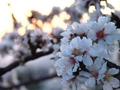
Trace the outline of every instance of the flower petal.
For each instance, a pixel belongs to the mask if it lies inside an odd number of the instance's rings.
[[[98,18],[98,22],[100,29],[101,30],[102,30],[105,24],[106,23],[107,23],[109,19],[108,18],[108,17],[101,16]]]
[[[86,86],[91,88],[95,86],[95,78],[93,77],[91,77],[87,79],[85,83]]]
[[[105,82],[103,86],[103,90],[113,90],[113,89],[110,83],[106,82]]]
[[[105,27],[105,32],[104,30],[105,34],[111,34],[116,28],[115,23],[111,22],[109,22]]]
[[[106,48],[106,44],[103,40],[99,40],[98,42],[98,46],[105,49]]]
[[[83,61],[84,65],[89,66],[91,66],[93,63],[93,61],[89,55],[85,55],[83,59]]]
[[[99,70],[101,68],[102,64],[102,59],[101,58],[97,58],[94,62],[94,63],[96,70]]]
[[[81,71],[79,75],[82,76],[86,77],[90,77],[92,75],[90,73],[83,71]]]
[[[110,36],[106,36],[105,39],[107,44],[113,44],[115,39],[114,39],[112,35],[108,35]]]
[[[77,88],[76,83],[72,83],[72,90],[77,90]]]
[[[81,62],[82,60],[83,62],[83,55],[79,56],[76,56],[75,58],[76,60]]]
[[[112,76],[110,83],[111,84],[113,88],[118,88],[120,85],[120,83],[118,79],[113,77]]]
[[[119,69],[114,68],[110,68],[108,71],[108,73],[112,74],[113,75],[118,74],[119,70]]]
[[[107,63],[108,62],[104,63],[102,67],[99,71],[99,74],[104,74],[105,73],[107,69],[107,64],[106,66]]]
[[[96,34],[94,31],[90,31],[87,35],[87,37],[93,39],[91,40],[96,40],[97,39]]]

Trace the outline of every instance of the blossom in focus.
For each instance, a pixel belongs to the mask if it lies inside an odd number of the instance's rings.
[[[103,90],[113,90],[113,88],[118,88],[120,86],[120,82],[116,77],[115,79],[114,75],[118,74],[119,70],[120,69],[113,68],[111,68],[107,71],[106,71],[105,75],[106,74],[103,81],[104,85],[103,86]]]
[[[98,18],[98,22],[94,22],[91,26],[90,28],[90,32],[88,33],[88,37],[95,41],[98,41],[98,45],[99,45],[104,48],[106,48],[107,45],[111,45],[115,43],[114,42],[115,40],[119,40],[120,38],[120,36],[117,32],[115,24],[116,23],[110,22],[107,21],[109,20],[108,17],[102,17],[102,16]]]
[[[77,85],[76,81],[82,82],[80,81],[84,78],[83,77],[85,78],[83,82],[87,88],[93,88],[97,85],[103,85],[103,89],[106,90],[105,88],[108,88],[104,86],[108,86],[111,84],[116,83],[119,81],[117,79],[112,76],[116,74],[119,72],[112,74],[107,65],[107,61],[103,60],[105,59],[109,57],[110,57],[109,52],[115,41],[120,39],[120,35],[117,30],[114,22],[109,22],[109,18],[107,17],[102,16],[98,18],[98,21],[89,21],[85,23],[81,23],[75,22],[70,26],[67,27],[66,31],[62,32],[61,35],[63,38],[61,39],[60,50],[56,53],[57,59],[55,65],[56,70],[58,75],[61,76],[62,76],[62,81],[68,84],[65,85],[72,86],[73,88],[73,90],[77,90]],[[119,86],[117,83],[116,86],[112,85],[110,85],[114,88]],[[106,77],[107,77],[111,76],[109,80],[110,80],[109,82],[107,78],[106,80]],[[81,77],[83,78],[81,80],[76,78]]]

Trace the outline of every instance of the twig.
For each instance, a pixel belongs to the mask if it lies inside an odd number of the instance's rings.
[[[32,56],[30,55],[28,55],[27,58],[26,56],[22,62],[23,63],[25,63],[29,61],[34,60],[38,58],[52,53],[53,52],[53,48],[50,48],[48,52],[42,52],[44,51],[36,53]],[[4,68],[0,68],[0,77],[9,71],[10,71],[15,68],[21,64],[21,60],[18,60],[16,61]]]
[[[24,82],[17,85],[15,85],[8,87],[0,87],[0,90],[10,90],[14,88],[17,88],[23,85],[29,85],[33,84],[44,81],[45,80],[50,79],[58,76],[55,74],[52,75],[48,76],[37,79],[29,81]]]

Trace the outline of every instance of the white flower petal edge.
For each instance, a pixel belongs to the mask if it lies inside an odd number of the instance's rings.
[[[90,78],[86,80],[85,84],[86,86],[91,88],[95,86],[95,78],[94,77],[90,77]]]

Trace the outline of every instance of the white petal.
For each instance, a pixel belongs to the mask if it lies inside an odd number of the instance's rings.
[[[82,60],[83,62],[83,55],[79,56],[76,56],[75,58],[76,60],[81,62]]]
[[[102,29],[105,24],[106,23],[107,23],[109,19],[107,18],[109,17],[100,16],[98,19],[98,21],[99,25]]]
[[[73,38],[71,42],[70,41],[70,45],[77,49],[78,48],[79,48],[80,41],[81,41],[80,37],[76,36],[78,37]]]
[[[81,71],[79,75],[82,76],[86,77],[90,77],[92,75],[90,73],[83,71]]]
[[[87,35],[87,37],[93,39],[91,40],[96,40],[97,39],[96,34],[94,31],[90,31]]]
[[[77,63],[74,65],[73,72],[76,72],[79,66],[79,63]]]
[[[63,56],[69,57],[72,53],[72,49],[73,47],[69,45],[61,45],[60,48],[61,51]]]
[[[109,22],[105,27],[105,32],[104,30],[105,34],[109,34],[113,32],[116,28],[115,23],[111,22]]]
[[[71,75],[65,75],[67,76],[63,76],[62,81],[72,80],[71,79],[75,77]]]
[[[108,73],[112,74],[113,75],[118,74],[119,70],[119,69],[114,68],[110,68],[108,71]]]
[[[120,83],[118,79],[113,77],[112,77],[110,81],[110,82],[112,86],[112,87],[117,88],[120,86]]]
[[[106,82],[105,82],[103,86],[103,90],[113,90],[113,89],[110,83]]]
[[[72,85],[72,90],[77,90],[77,87],[75,82],[73,82]]]
[[[95,22],[91,25],[90,30],[94,30],[92,31],[96,32],[100,30],[99,28],[99,25]]]
[[[87,23],[81,23],[81,29],[85,31],[83,32],[88,32],[89,28],[89,24]]]
[[[99,74],[97,80],[98,83],[101,79],[103,82],[103,78],[106,76],[103,74]]]
[[[75,33],[79,34],[83,34],[84,33],[83,29],[79,28],[74,30],[75,32]]]
[[[94,48],[94,44],[93,47],[90,48],[88,52],[89,55],[94,57],[97,56],[98,56],[98,50],[95,46]]]
[[[73,29],[77,29],[80,28],[80,23],[76,22],[73,22],[72,27],[73,25]]]
[[[110,37],[114,40],[112,41],[119,40],[120,38],[120,34],[116,33],[111,34],[108,36],[112,36]]]
[[[101,58],[97,58],[94,62],[94,63],[96,70],[99,70],[101,68],[102,64],[102,59]]]
[[[66,37],[65,37],[61,39],[60,39],[62,44],[67,44],[69,41],[70,40]]]
[[[105,49],[106,48],[106,44],[103,40],[99,40],[98,42],[98,46]]]
[[[85,37],[83,37],[81,41],[79,46],[81,46],[81,52],[83,52],[87,49],[92,45],[92,41],[89,37],[88,39]]]
[[[94,77],[90,77],[90,78],[86,80],[85,84],[86,86],[91,88],[95,86],[95,78]]]
[[[73,30],[72,26],[68,25],[67,26],[66,30],[70,31]]]
[[[105,73],[107,69],[107,64],[106,66],[107,63],[108,62],[104,63],[102,67],[99,71],[99,74],[104,74]]]
[[[80,83],[81,79],[80,81],[76,76],[76,82],[77,90],[79,90],[81,87],[81,81]]]
[[[108,36],[106,36],[105,39],[108,45],[109,44],[113,44],[115,39],[110,35]]]
[[[115,40],[119,40],[120,38],[120,34],[112,34],[112,36],[114,39]]]
[[[89,55],[85,55],[83,59],[83,61],[84,65],[89,66],[91,66],[93,63],[93,61]]]

